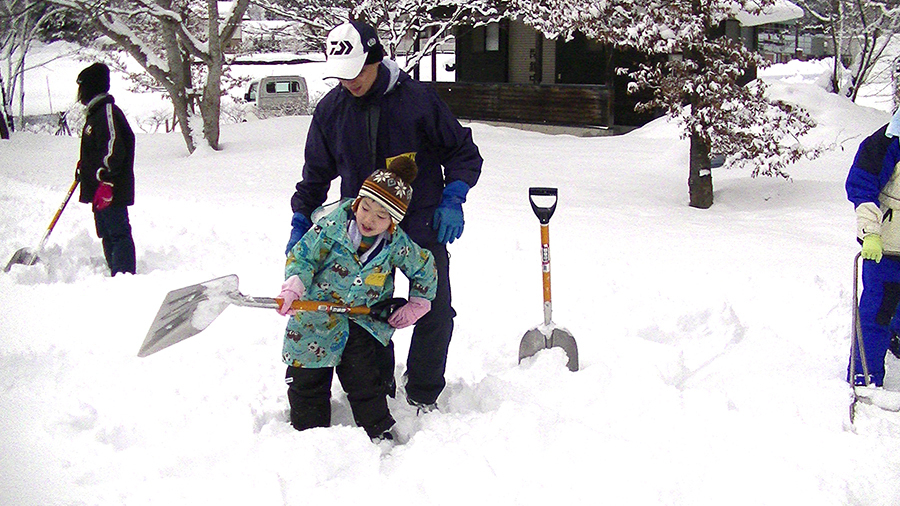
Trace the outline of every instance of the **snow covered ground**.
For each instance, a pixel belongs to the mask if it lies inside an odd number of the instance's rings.
[[[72,201],[52,234],[41,264],[0,274],[0,505],[393,504],[868,505],[900,505],[900,420],[862,409],[854,426],[848,421],[849,390],[844,381],[851,323],[854,217],[842,184],[859,142],[889,119],[888,112],[854,105],[813,85],[817,72],[771,70],[772,94],[807,107],[819,124],[806,141],[835,146],[823,157],[791,167],[792,181],[748,177],[745,172],[714,170],[715,205],[707,211],[687,207],[687,144],[665,119],[620,137],[575,139],[470,123],[485,160],[484,174],[465,205],[466,232],[451,248],[456,324],[440,411],[418,417],[403,401],[390,402],[406,444],[384,451],[353,425],[346,398],[335,381],[334,427],[298,433],[289,427],[280,353],[284,319],[271,310],[230,307],[204,332],[144,359],[135,355],[167,291],[232,273],[240,275],[243,294],[273,296],[280,287],[290,216],[289,198],[299,175],[309,117],[282,118],[223,126],[221,152],[199,151],[188,157],[179,134],[137,135],[137,204],[131,208],[139,275],[108,278],[88,207]],[[20,133],[0,144],[0,258],[4,263],[20,246],[36,246],[71,182],[79,139]],[[517,365],[517,348],[523,333],[542,321],[539,224],[528,205],[528,186],[558,186],[560,203],[551,223],[554,319],[578,341],[582,370],[571,373],[557,348]],[[114,80],[113,93],[129,115],[139,114],[143,103]],[[84,62],[60,61],[53,82],[71,84]],[[410,333],[397,332],[399,376]],[[900,365],[891,358],[889,387],[900,390]]]

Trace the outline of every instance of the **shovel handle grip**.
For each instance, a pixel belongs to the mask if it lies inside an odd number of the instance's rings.
[[[531,187],[529,190],[529,200],[533,211],[542,225],[548,224],[550,219],[555,211],[558,198],[558,188],[542,187]],[[536,196],[549,197],[553,197],[553,202],[549,207],[540,206],[536,204],[533,197]]]

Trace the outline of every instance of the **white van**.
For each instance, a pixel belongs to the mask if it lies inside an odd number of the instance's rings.
[[[257,115],[261,117],[303,114],[308,114],[308,93],[305,79],[300,76],[295,75],[291,76],[268,76],[250,83],[244,97],[247,102],[252,103],[255,107]]]

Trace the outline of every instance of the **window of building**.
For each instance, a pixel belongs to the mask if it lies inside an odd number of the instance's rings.
[[[500,27],[499,23],[492,23],[485,26],[480,26],[473,29],[471,38],[472,42],[472,51],[476,53],[500,51]]]

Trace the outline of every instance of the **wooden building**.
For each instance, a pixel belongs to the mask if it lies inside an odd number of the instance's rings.
[[[639,113],[634,110],[635,104],[649,97],[627,93],[628,76],[615,73],[618,67],[635,67],[649,57],[638,53],[615,50],[591,40],[578,33],[569,41],[547,39],[539,32],[519,21],[504,20],[487,26],[461,28],[456,31],[456,83],[434,83],[439,93],[458,117],[476,120],[598,128],[613,131],[642,125],[661,114],[650,112]],[[757,27],[767,23],[778,22],[802,16],[802,11],[785,0],[779,0],[778,9],[764,16],[740,15],[723,23],[720,28],[725,35],[741,41],[749,49],[756,50]],[[749,69],[744,81],[755,79],[755,69]]]

